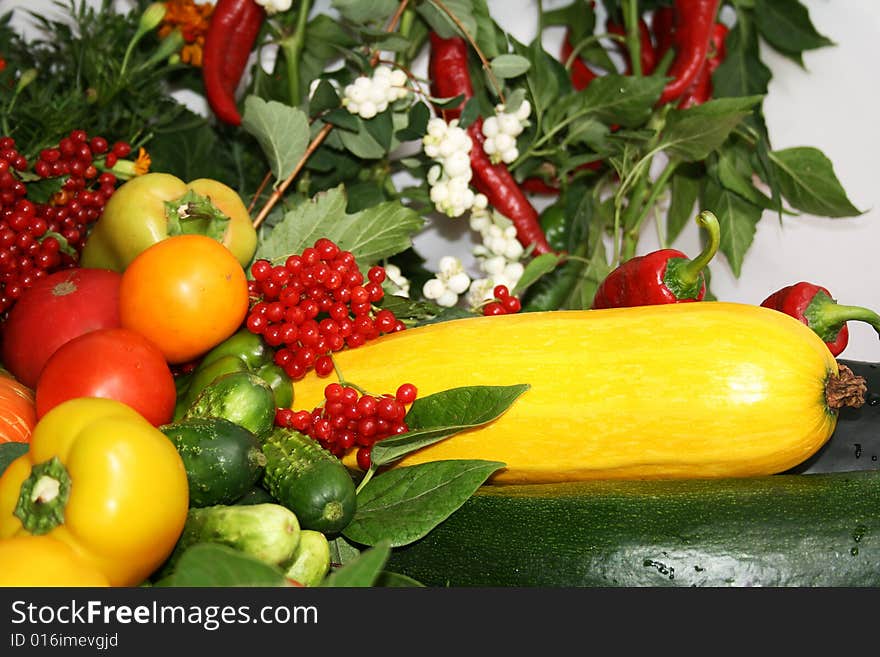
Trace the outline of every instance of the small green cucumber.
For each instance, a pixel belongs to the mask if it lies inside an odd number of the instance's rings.
[[[354,515],[356,508],[356,490],[351,476],[341,461],[310,437],[288,428],[276,427],[263,440],[263,451],[267,459],[263,484],[275,498],[296,514],[303,528],[329,533],[337,533],[346,527]]]
[[[170,439],[180,453],[188,478],[191,507],[201,507],[231,503],[246,494],[261,477],[266,460],[255,434],[243,427],[223,418],[186,418],[159,428]]]
[[[255,374],[248,371],[232,371],[214,380],[203,389],[183,414],[182,418],[205,417],[219,417],[233,422],[249,430],[259,437],[273,427],[276,409],[274,392],[268,383]]]
[[[170,574],[182,554],[193,545],[204,542],[222,544],[241,551],[268,564],[284,568],[290,563],[299,543],[301,530],[296,514],[280,504],[264,503],[255,505],[220,505],[190,509],[181,535],[171,555],[156,576],[160,579]]]
[[[313,530],[302,529],[298,546],[293,556],[293,562],[287,567],[286,577],[305,586],[317,586],[329,572],[330,566],[330,547],[326,536],[321,532]]]

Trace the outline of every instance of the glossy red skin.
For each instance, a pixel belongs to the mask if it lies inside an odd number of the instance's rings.
[[[468,126],[467,131],[473,143],[470,155],[473,186],[486,196],[490,205],[512,221],[517,230],[517,238],[524,248],[532,246],[536,255],[553,252],[540,226],[538,213],[503,163],[493,164],[483,149],[482,119],[479,118]],[[445,39],[432,32],[430,36],[431,48],[429,67],[433,94],[440,98],[453,98],[461,95],[465,98],[460,107],[443,109],[443,116],[448,121],[459,118],[465,102],[473,96],[473,88],[467,64],[468,53],[467,44],[462,38],[456,37]]]
[[[712,75],[726,56],[726,46],[725,42],[729,29],[722,23],[715,23],[712,30],[711,42],[713,52],[712,56],[707,59],[691,86],[680,99],[678,104],[679,110],[704,103],[711,99],[713,94]]]
[[[830,293],[826,288],[807,282],[801,282],[781,288],[768,297],[759,305],[785,313],[812,328],[809,321],[804,314],[818,292],[822,292],[830,297]],[[833,341],[824,342],[834,356],[839,355],[846,347],[848,343],[848,327],[844,324]]]
[[[115,399],[132,407],[156,427],[172,421],[176,397],[176,389],[173,374],[159,348],[139,333],[123,328],[97,329],[73,339],[59,348],[46,363],[36,386],[36,411],[38,420],[52,408],[69,399],[80,397],[95,397]]]
[[[711,35],[720,2],[719,0],[676,0],[674,4],[675,16],[675,24],[672,39],[672,45],[676,50],[676,54],[667,74],[672,80],[665,86],[657,105],[675,101],[685,93],[697,77],[705,62],[709,53]]]
[[[205,38],[203,51],[202,74],[208,103],[217,118],[230,125],[240,125],[241,117],[236,104],[235,92],[244,72],[256,39],[266,17],[265,9],[253,0],[218,0],[213,11]]]
[[[119,327],[119,288],[122,275],[114,271],[100,269],[72,268],[55,272],[39,280],[26,291],[11,310],[3,328],[2,360],[5,367],[21,382],[33,389],[45,363],[56,350],[68,341],[92,330]]]
[[[671,258],[687,258],[683,252],[673,249],[661,249],[645,255],[634,257],[620,265],[605,278],[598,288],[591,309],[631,307],[700,301],[704,298],[706,289],[704,280],[697,297],[693,298],[678,298],[673,291],[668,288],[665,282],[666,266]]]

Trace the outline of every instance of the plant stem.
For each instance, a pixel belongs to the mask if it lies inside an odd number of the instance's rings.
[[[640,77],[643,75],[641,64],[641,51],[638,9],[637,4],[637,0],[627,0],[623,3],[622,8],[626,33],[626,43],[629,54],[633,75]]]
[[[305,31],[311,6],[310,0],[301,0],[299,5],[295,29],[293,33],[280,42],[280,47],[284,54],[287,65],[288,83],[288,89],[292,106],[297,106],[301,101],[302,94],[299,62],[305,38]]]

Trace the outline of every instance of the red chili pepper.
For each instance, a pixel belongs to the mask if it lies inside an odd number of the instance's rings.
[[[673,38],[675,19],[675,11],[673,7],[669,6],[664,6],[656,9],[652,16],[651,23],[651,27],[655,40],[655,54],[658,62],[673,45]]]
[[[476,189],[487,197],[489,204],[514,223],[519,241],[525,249],[533,245],[535,255],[552,252],[541,227],[537,210],[533,207],[503,162],[493,165],[483,148],[482,118],[478,118],[466,128],[473,143],[470,154],[470,162],[473,175],[472,183]],[[445,39],[432,32],[430,36],[431,48],[429,62],[429,71],[432,82],[432,94],[440,98],[452,98],[463,95],[465,102],[473,96],[473,89],[468,68],[468,53],[467,44],[462,38],[456,37]],[[460,116],[464,101],[459,107],[441,110],[447,122]]]
[[[851,321],[862,321],[868,323],[880,334],[880,315],[864,307],[840,305],[833,299],[826,288],[807,282],[800,282],[782,288],[770,295],[759,305],[785,313],[807,325],[824,341],[833,355],[837,356],[847,347],[849,334],[846,322]]]
[[[573,87],[579,91],[587,87],[598,76],[584,61],[580,56],[576,56],[572,62],[570,70],[570,77]],[[560,58],[563,62],[567,62],[574,50],[571,40],[571,30],[567,31],[562,43],[560,54]]]
[[[700,301],[704,298],[706,290],[704,270],[717,251],[720,241],[720,230],[716,216],[709,211],[702,211],[697,218],[698,224],[709,232],[709,241],[701,253],[690,261],[683,252],[675,249],[661,249],[642,256],[633,257],[615,268],[602,282],[596,292],[591,308],[596,309],[629,307]]]
[[[663,104],[677,99],[684,94],[695,80],[704,64],[709,52],[712,29],[721,0],[676,0],[674,5],[675,23],[672,39],[676,54],[667,75],[673,79],[665,87],[657,104]]]
[[[253,0],[218,0],[213,11],[206,35],[203,50],[202,72],[207,102],[217,118],[226,123],[240,125],[241,117],[236,104],[235,93],[266,15],[265,9]]]
[[[700,72],[690,87],[680,99],[678,105],[678,109],[685,109],[692,106],[701,104],[711,99],[713,91],[712,82],[712,75],[726,56],[725,40],[729,29],[724,23],[715,23],[712,30],[711,43],[711,51]]]
[[[644,19],[639,19],[640,49],[640,58],[642,75],[645,76],[651,75],[657,64],[657,58],[650,31],[647,24]],[[607,21],[606,28],[609,33],[625,37],[626,33],[625,27],[618,23]],[[620,49],[627,58],[626,75],[632,75],[633,69],[632,63],[628,54],[628,50],[624,43],[618,43]]]

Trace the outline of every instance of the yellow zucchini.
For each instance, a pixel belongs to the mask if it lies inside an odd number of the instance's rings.
[[[818,450],[834,432],[840,395],[858,405],[864,390],[864,379],[849,380],[819,337],[804,324],[780,312],[756,306],[725,302],[703,302],[618,309],[540,312],[460,319],[408,329],[334,355],[343,378],[375,394],[393,392],[404,381],[417,385],[419,397],[459,386],[529,384],[530,388],[502,416],[488,425],[460,433],[405,457],[397,466],[447,459],[491,459],[508,464],[491,478],[490,483],[538,483],[606,478],[737,477],[779,473],[802,462]],[[332,380],[311,374],[295,384],[295,408],[309,410],[322,403],[324,386]]]

